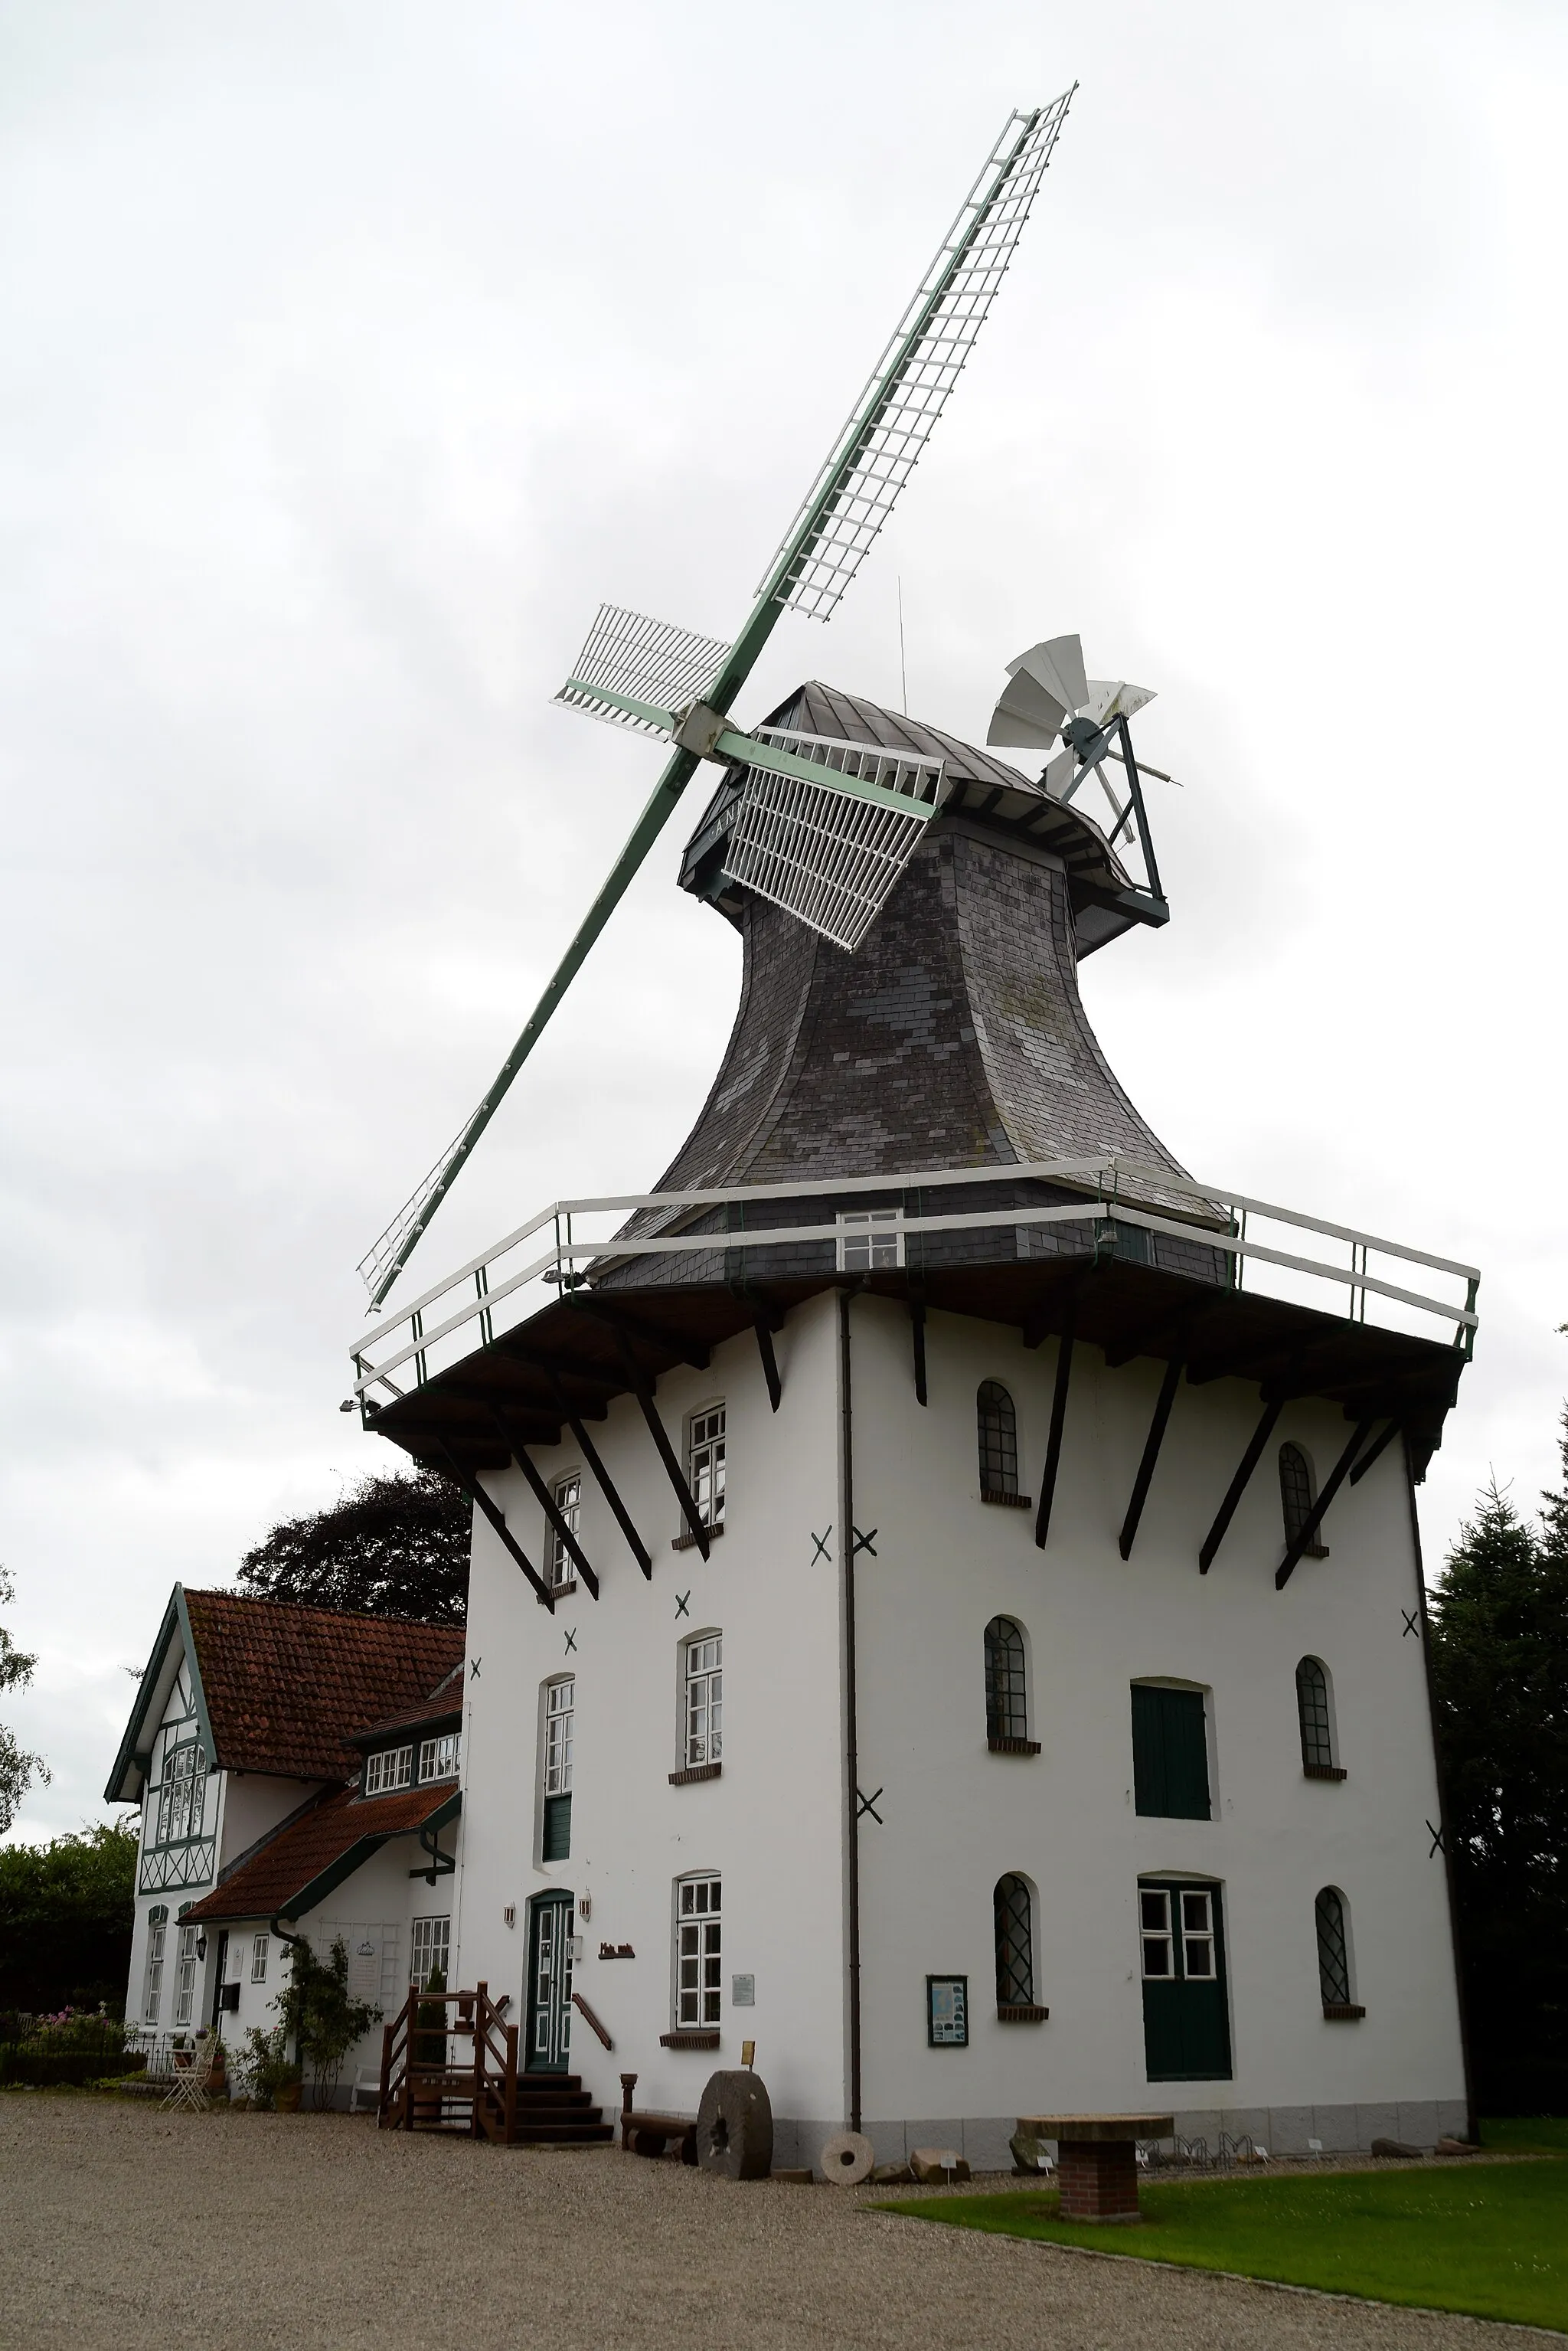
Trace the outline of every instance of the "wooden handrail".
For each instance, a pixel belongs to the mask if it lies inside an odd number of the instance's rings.
[[[572,2003],[579,2009],[606,2051],[611,2051],[613,2047],[612,2037],[587,2001],[581,1995],[574,1991],[571,1995]]]

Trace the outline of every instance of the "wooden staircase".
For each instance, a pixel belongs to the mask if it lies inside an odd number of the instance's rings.
[[[502,2145],[585,2145],[611,2143],[614,2133],[574,2074],[517,2073],[517,2027],[507,2023],[481,1981],[473,1991],[436,1993],[412,1989],[398,2016],[383,2027],[378,2126],[486,2137]],[[468,2042],[468,2064],[453,2045]],[[443,2021],[437,2025],[431,2011],[440,2007]]]

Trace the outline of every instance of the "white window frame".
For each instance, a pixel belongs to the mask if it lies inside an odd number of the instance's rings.
[[[1178,1888],[1184,1980],[1191,1982],[1215,1982],[1218,1977],[1213,1892],[1210,1886],[1184,1886]],[[1196,1952],[1198,1963],[1193,1964]]]
[[[868,1271],[902,1267],[906,1260],[902,1207],[838,1212],[837,1270],[841,1271]]]
[[[366,1757],[363,1792],[368,1796],[404,1790],[413,1784],[413,1749],[412,1743],[398,1748],[374,1750]]]
[[[154,1846],[161,1847],[200,1838],[204,1824],[205,1761],[200,1740],[193,1738],[171,1749],[166,1743],[158,1795]]]
[[[413,1918],[411,1926],[410,1985],[423,1991],[434,1969],[439,1968],[445,1981],[450,1981],[451,1914],[434,1914]]]
[[[195,2011],[198,1966],[197,1942],[199,1930],[196,1927],[181,1924],[178,1930],[172,2024],[178,2029],[188,2028],[193,2022]]]
[[[457,1777],[459,1773],[461,1740],[461,1732],[453,1730],[423,1740],[420,1748],[418,1776],[420,1782]]]
[[[543,1792],[546,1799],[572,1793],[575,1704],[575,1676],[559,1677],[546,1685],[543,1737]]]
[[[677,2030],[708,2030],[719,2025],[722,1994],[722,1880],[716,1873],[699,1873],[675,1881],[675,1911],[674,2023]]]
[[[582,1472],[577,1468],[552,1480],[549,1491],[557,1511],[576,1538],[580,1532]],[[576,1565],[559,1533],[551,1526],[548,1549],[548,1581],[552,1590],[559,1590],[576,1581]]]
[[[154,2025],[158,2022],[161,2009],[162,1983],[167,1928],[166,1921],[150,1923],[144,1971],[142,2017],[144,2024]]]
[[[689,1770],[721,1762],[723,1747],[723,1635],[717,1630],[691,1635],[683,1645],[683,1767]]]
[[[688,1485],[703,1526],[711,1528],[724,1524],[727,1496],[727,1405],[722,1398],[691,1414],[687,1423],[686,1466]]]
[[[267,1977],[270,1935],[264,1932],[253,1936],[249,1980],[253,1985],[265,1983]]]
[[[1138,1886],[1142,1975],[1144,1980],[1166,1982],[1176,1981],[1169,1888]],[[1151,1966],[1151,1955],[1163,1953],[1163,1963]]]

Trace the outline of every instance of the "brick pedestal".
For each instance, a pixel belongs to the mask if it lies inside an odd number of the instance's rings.
[[[1133,2141],[1125,2139],[1091,2142],[1059,2140],[1059,2176],[1062,2218],[1083,2222],[1119,2223],[1137,2221],[1140,2217],[1135,2149]]]

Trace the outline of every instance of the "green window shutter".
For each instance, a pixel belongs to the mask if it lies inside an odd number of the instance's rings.
[[[1135,1808],[1139,1814],[1206,1819],[1211,1817],[1204,1702],[1201,1692],[1168,1688],[1136,1683],[1131,1686]]]
[[[542,1857],[545,1862],[560,1861],[570,1858],[570,1837],[571,1795],[568,1793],[545,1799],[544,1808]]]

